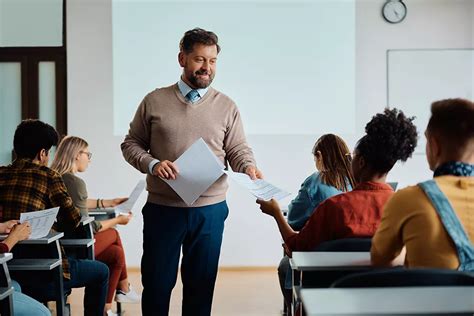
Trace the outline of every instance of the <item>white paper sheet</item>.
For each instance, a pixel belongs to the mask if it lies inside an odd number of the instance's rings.
[[[56,218],[59,210],[59,206],[54,208],[38,211],[23,213],[20,214],[20,223],[28,222],[31,227],[31,234],[29,239],[36,239],[44,237],[49,233]]]
[[[247,174],[241,173],[237,173],[229,170],[228,172],[226,169],[225,173],[232,179],[240,185],[244,187],[250,191],[253,195],[259,199],[267,201],[273,199],[279,200],[291,194],[277,187],[262,179],[252,180]]]
[[[132,210],[134,205],[145,188],[146,184],[145,180],[139,180],[129,197],[128,200],[123,203],[116,206],[115,209],[115,213],[118,215],[128,215],[128,213]]]
[[[224,166],[222,163],[210,149],[202,138],[200,138],[183,153],[174,163],[178,166],[179,172],[175,180],[171,180],[163,179],[182,199],[190,207],[199,197],[203,193],[220,177],[223,175]]]

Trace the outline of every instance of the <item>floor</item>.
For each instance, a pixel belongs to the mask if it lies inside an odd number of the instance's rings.
[[[243,315],[250,316],[276,316],[281,315],[282,303],[283,300],[279,289],[276,268],[266,268],[264,269],[240,270],[226,270],[220,271],[217,279],[212,311],[212,315],[217,316],[239,316]],[[75,289],[69,299],[71,306],[72,316],[78,316],[83,314],[82,303],[83,293],[83,289]],[[170,316],[181,315],[181,285],[179,277],[177,284],[173,292],[170,309]],[[141,315],[140,304],[121,304],[126,316],[137,316]],[[140,278],[140,273],[137,271],[130,271],[129,278],[132,285],[137,291],[141,292],[142,288]]]

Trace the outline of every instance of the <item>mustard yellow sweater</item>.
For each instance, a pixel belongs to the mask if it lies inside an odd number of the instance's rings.
[[[412,186],[397,192],[385,206],[381,223],[373,239],[371,254],[373,265],[388,265],[400,252],[404,245],[407,251],[405,263],[406,267],[423,267],[457,269],[459,262],[455,247],[430,201],[422,189],[417,186]],[[474,242],[474,177],[439,176],[435,178],[436,183],[449,200],[471,241]]]

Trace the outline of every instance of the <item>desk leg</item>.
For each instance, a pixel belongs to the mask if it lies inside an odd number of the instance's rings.
[[[4,316],[12,316],[14,315],[13,304],[13,296],[11,293],[8,297],[3,299],[0,303],[0,315]]]
[[[58,295],[56,299],[56,308],[57,316],[65,316],[68,314],[65,310],[65,298],[63,282],[63,274],[62,265],[57,266],[58,273],[55,273],[55,280],[56,286],[58,290]]]

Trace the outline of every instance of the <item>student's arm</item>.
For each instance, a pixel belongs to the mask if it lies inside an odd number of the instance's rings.
[[[132,217],[132,213],[129,213],[129,215],[120,215],[114,218],[102,221],[100,221],[101,226],[99,230],[97,231],[99,232],[103,231],[107,229],[112,228],[117,225],[124,225],[128,224],[128,223]]]
[[[58,231],[65,232],[73,231],[80,223],[81,218],[81,214],[79,209],[75,207],[71,198],[67,192],[67,190],[61,177],[59,175],[51,178],[49,186],[49,196],[51,203],[51,205],[60,207],[57,217],[57,222],[53,226],[54,229]]]
[[[311,215],[314,209],[312,206],[313,202],[308,190],[310,185],[314,184],[312,180],[313,174],[304,181],[301,186],[297,195],[291,202],[288,207],[288,224],[295,230],[300,230],[304,225]],[[313,188],[318,190],[317,185]]]
[[[289,225],[286,221],[280,208],[278,202],[273,199],[269,201],[258,200],[256,201],[260,206],[262,212],[273,217],[276,221],[280,231],[282,237],[285,241],[289,237],[297,234]]]
[[[399,265],[401,260],[403,265],[405,251],[402,252],[403,247],[402,228],[402,212],[403,204],[398,191],[385,205],[380,225],[377,230],[372,240],[371,255],[371,261],[374,266],[388,266]]]
[[[111,208],[116,206],[128,200],[128,198],[123,197],[125,198],[104,199],[87,199],[86,206],[88,209],[103,208]]]
[[[331,240],[332,238],[331,232],[338,223],[335,219],[335,216],[329,216],[331,213],[336,214],[335,205],[330,200],[326,200],[317,207],[306,223],[298,234],[289,237],[284,240],[288,247],[292,251],[312,251],[323,241]]]
[[[30,224],[26,222],[22,224],[15,224],[11,228],[7,228],[15,221],[9,221],[1,224],[0,233],[4,233],[8,232],[9,234],[5,240],[0,243],[0,253],[8,252],[20,241],[27,239],[31,233],[31,229]]]

